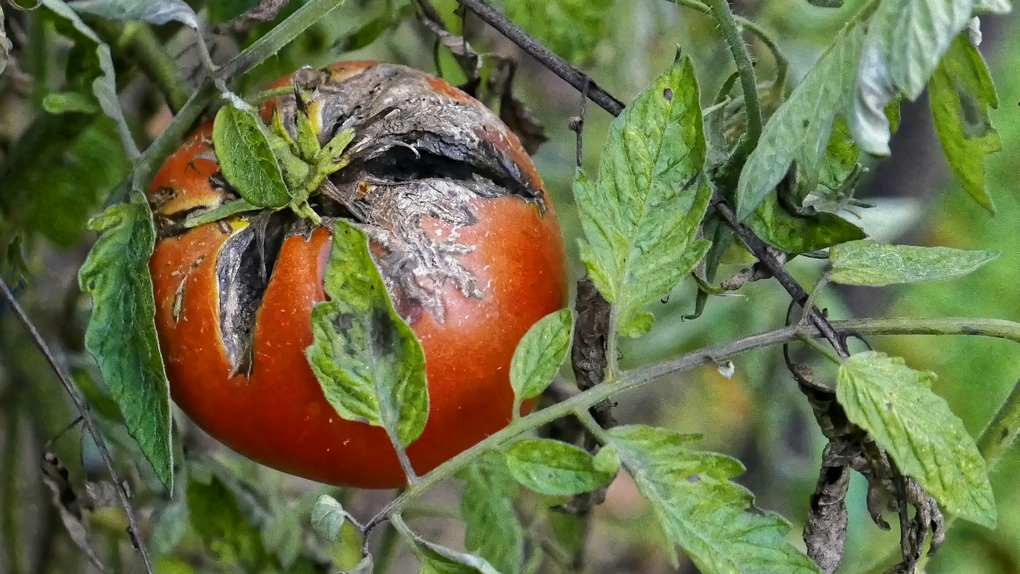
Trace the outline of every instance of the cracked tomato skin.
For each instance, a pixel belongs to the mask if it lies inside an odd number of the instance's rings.
[[[405,477],[383,429],[340,418],[325,398],[303,352],[313,341],[309,322],[313,305],[326,299],[322,285],[331,243],[329,230],[317,227],[309,236],[295,235],[285,238],[254,320],[251,373],[233,375],[222,339],[216,259],[228,238],[247,224],[241,217],[204,225],[158,241],[150,262],[156,301],[156,325],[173,401],[199,426],[232,449],[268,466],[321,482],[367,488],[389,488],[405,485]],[[446,318],[440,323],[426,310],[405,317],[424,349],[430,404],[429,419],[422,435],[406,449],[416,473],[422,475],[510,422],[513,398],[508,375],[511,357],[522,336],[539,318],[564,307],[567,290],[564,252],[557,221],[547,196],[541,190],[546,212],[514,195],[471,199],[467,207],[476,222],[455,228],[461,242],[474,250],[458,257],[461,265],[473,274],[484,295],[481,299],[467,297],[452,284],[441,287]],[[199,128],[160,169],[149,188],[149,197],[158,215],[167,216],[222,203],[224,193],[208,181],[219,169],[214,161],[195,157],[211,150],[211,125]],[[509,154],[527,176],[539,181],[532,164],[508,129],[503,137],[516,148]],[[441,220],[425,217],[420,224],[429,237],[449,236],[453,228]],[[457,102],[475,101],[439,79],[435,85]],[[333,72],[364,69],[372,62],[334,64]],[[373,242],[373,252],[383,248]]]

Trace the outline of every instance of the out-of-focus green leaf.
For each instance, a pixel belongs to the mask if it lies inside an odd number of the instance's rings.
[[[134,141],[121,108],[116,89],[115,72],[109,47],[99,39],[96,35],[63,0],[41,0],[43,6],[49,9],[72,24],[76,30],[86,38],[95,43],[95,52],[97,56],[101,72],[92,82],[92,89],[102,110],[116,123],[124,150],[132,161],[139,157],[140,153]]]
[[[868,240],[851,242],[836,246],[830,251],[831,279],[839,283],[863,286],[879,286],[956,278],[970,273],[999,256],[998,252],[978,250],[962,250],[945,247],[926,247],[882,244]]]
[[[75,112],[91,114],[96,113],[100,111],[94,96],[73,92],[48,93],[43,99],[42,104],[44,110],[52,114],[60,114],[70,112]]]
[[[24,196],[29,201],[26,229],[39,232],[59,247],[69,248],[80,239],[90,215],[95,213],[105,195],[127,176],[130,165],[118,140],[113,122],[100,115],[68,145],[64,142],[46,143],[56,147],[62,152],[57,162],[50,164],[32,164],[31,173],[23,174],[22,185],[30,186]],[[57,151],[43,150],[38,157],[54,156]],[[74,123],[80,116],[61,116]]]
[[[553,496],[574,495],[592,491],[608,485],[616,473],[597,468],[593,455],[577,447],[560,441],[541,439],[526,439],[517,442],[508,449],[505,456],[510,472],[517,481],[526,487],[538,493]]]
[[[690,60],[683,57],[677,61],[630,104],[612,124],[600,164],[598,182],[592,182],[581,169],[577,171],[573,187],[585,236],[580,242],[581,257],[594,283],[605,298],[619,308],[617,329],[620,334],[633,337],[643,335],[651,326],[654,317],[643,308],[668,294],[701,259],[709,247],[709,241],[694,239],[706,211],[711,192],[703,175],[706,153],[698,86]]]
[[[699,437],[641,425],[627,425],[608,430],[611,441],[606,447],[614,450],[634,480],[640,493],[651,505],[665,534],[674,568],[679,562],[674,545],[679,545],[704,574],[748,572],[779,572],[795,574],[815,574],[819,572],[814,563],[785,540],[790,524],[779,515],[755,508],[752,493],[729,480],[745,471],[739,461],[722,455],[688,450],[685,445]]]
[[[600,40],[605,37],[606,17],[613,4],[612,0],[504,0],[506,16],[550,49],[573,63],[583,63],[590,60]]]
[[[503,574],[516,574],[521,571],[524,560],[524,532],[513,506],[518,487],[503,457],[499,453],[487,451],[475,463],[458,473],[457,477],[465,482],[460,505],[461,514],[466,524],[465,537],[465,548],[470,552],[478,555],[485,559]]]
[[[949,513],[991,528],[996,524],[997,512],[984,461],[962,422],[950,409],[946,401],[931,391],[932,373],[923,373],[907,367],[902,359],[870,351],[853,355],[841,365],[836,386],[837,399],[850,421],[868,432],[878,445],[885,449],[904,475],[912,478],[944,507]]]
[[[956,35],[965,29],[973,15],[974,0],[902,0],[880,2],[870,19],[856,75],[857,84],[848,121],[855,140],[862,150],[877,156],[888,156],[890,152],[888,142],[891,136],[888,119],[883,111],[889,102],[900,95],[914,101],[926,86],[931,75]]]
[[[1012,0],[975,0],[973,8],[975,15],[987,13],[1002,14],[1009,13],[1012,9]]]
[[[224,23],[233,19],[254,7],[258,4],[258,0],[209,0],[206,4],[206,8],[211,23],[216,24]]]
[[[960,34],[954,40],[929,81],[929,100],[936,132],[951,169],[967,193],[991,213],[995,212],[993,201],[985,186],[984,157],[1002,148],[998,133],[992,125],[989,116],[989,108],[996,109],[998,105],[996,91],[982,56],[964,34]]]
[[[221,481],[213,475],[210,483],[206,484],[194,478],[190,478],[187,490],[187,504],[192,526],[222,569],[242,567],[246,572],[257,572],[267,565],[267,557],[258,530],[247,522],[238,505],[235,494]]]
[[[735,199],[738,219],[746,219],[786,176],[792,163],[797,161],[798,169],[813,175],[815,182],[829,143],[835,118],[846,109],[852,89],[865,32],[865,26],[851,24],[841,32],[796,88],[765,125],[757,147],[750,155],[740,175]]]
[[[225,178],[249,204],[259,207],[281,207],[288,204],[291,199],[279,165],[273,153],[267,136],[258,118],[250,112],[238,109],[228,103],[220,109],[214,120],[213,137],[214,146],[220,167]]]
[[[154,246],[155,234],[148,205],[139,196],[128,203],[113,206],[89,223],[89,228],[100,233],[78,275],[81,291],[92,296],[93,310],[85,335],[85,347],[94,357],[113,398],[119,406],[129,433],[135,439],[163,485],[171,491],[173,482],[169,393],[155,328],[155,305],[148,263]]]
[[[818,7],[827,8],[839,8],[843,6],[843,0],[807,0],[810,4]]]
[[[381,277],[371,258],[365,233],[344,220],[336,220],[333,231],[333,242],[325,279],[325,291],[332,300],[315,305],[312,314],[313,343],[306,351],[306,356],[322,387],[327,399],[341,417],[382,427],[406,446],[418,438],[424,428],[429,408],[422,349],[414,334],[393,308]]]
[[[521,401],[535,397],[542,393],[552,381],[564,360],[570,347],[573,322],[573,312],[569,309],[563,309],[541,319],[530,328],[516,348],[510,364],[510,381],[515,393],[516,402],[514,412],[518,412]]]

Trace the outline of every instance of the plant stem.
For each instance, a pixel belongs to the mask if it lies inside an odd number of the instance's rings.
[[[609,436],[604,428],[597,422],[588,409],[576,409],[573,414],[585,427],[592,436],[596,438],[600,445],[605,445],[610,441]]]
[[[742,38],[727,0],[707,0],[707,5],[716,21],[719,23],[722,36],[729,47],[737,67],[744,96],[747,119],[747,126],[746,137],[734,152],[734,156],[745,158],[756,147],[761,134],[762,126],[762,116],[757,94],[757,84],[753,65],[745,43]]]
[[[132,52],[142,69],[160,88],[163,92],[168,105],[173,112],[179,111],[189,98],[181,72],[171,56],[167,52],[149,26],[139,22],[130,22],[124,25],[124,35],[129,39]]]
[[[734,20],[739,27],[749,32],[761,40],[770,51],[775,59],[777,67],[782,73],[776,76],[785,76],[785,71],[788,67],[789,61],[784,52],[767,32],[756,23],[740,16],[733,15]],[[704,3],[697,0],[669,0],[680,6],[685,7],[708,15],[712,15],[712,9]]]
[[[798,335],[797,339],[835,364],[839,366],[843,362],[840,357],[808,336],[802,335]]]
[[[514,43],[548,69],[579,91],[587,90],[588,97],[595,103],[614,116],[619,116],[625,105],[600,87],[586,74],[532,38],[520,28],[492,7],[479,0],[457,0],[459,4],[471,11]]]
[[[476,459],[481,452],[495,448],[516,437],[562,417],[575,413],[585,412],[594,405],[615,395],[638,387],[667,375],[688,371],[696,367],[729,359],[744,352],[788,343],[799,335],[822,339],[822,331],[815,325],[797,325],[749,336],[726,343],[703,348],[650,366],[621,373],[619,383],[598,385],[544,409],[533,412],[477,443],[420,478],[413,489],[409,489],[396,498],[366,524],[366,531],[398,514],[411,502]],[[1020,323],[994,319],[950,318],[936,319],[891,318],[887,319],[860,319],[832,322],[830,327],[841,333],[856,333],[864,335],[926,334],[931,335],[976,335],[1007,339],[1020,344]]]
[[[1020,381],[1018,381],[1013,388],[988,425],[977,439],[977,447],[985,460],[989,473],[996,466],[1004,454],[1012,445],[1020,432]]]

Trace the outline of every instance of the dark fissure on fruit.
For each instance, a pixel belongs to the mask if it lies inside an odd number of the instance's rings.
[[[220,324],[224,347],[227,353],[233,374],[249,374],[252,364],[251,347],[256,315],[285,235],[285,229],[278,216],[265,216],[230,236],[221,249],[216,262],[220,316]]]

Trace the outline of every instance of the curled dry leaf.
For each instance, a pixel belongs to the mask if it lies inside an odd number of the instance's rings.
[[[211,149],[210,126],[199,129],[166,163],[149,187],[159,238],[150,266],[154,278],[159,336],[174,400],[203,428],[239,452],[277,468],[324,482],[378,488],[400,486],[406,479],[383,429],[341,419],[327,400],[303,353],[312,342],[311,307],[326,298],[322,282],[330,252],[332,221],[339,217],[356,224],[370,239],[370,251],[397,313],[413,330],[424,350],[430,408],[424,434],[406,449],[415,472],[424,473],[509,422],[513,397],[507,374],[515,345],[535,321],[563,307],[567,291],[564,253],[557,222],[539,176],[516,136],[484,105],[438,78],[401,66],[362,61],[340,63],[318,70],[304,69],[295,83],[297,94],[266,103],[261,116],[294,142],[291,150],[326,148],[343,131],[354,137],[335,160],[337,167],[308,198],[309,205],[323,220],[320,228],[286,210],[242,213],[190,228],[183,223],[238,199],[238,193],[222,177]],[[318,145],[311,145],[307,128],[297,129],[309,120]]]
[[[103,563],[92,546],[89,529],[84,519],[82,505],[70,482],[68,472],[53,452],[46,451],[41,465],[43,481],[51,492],[52,501],[72,541],[83,553],[99,572],[104,572],[105,568]]]

